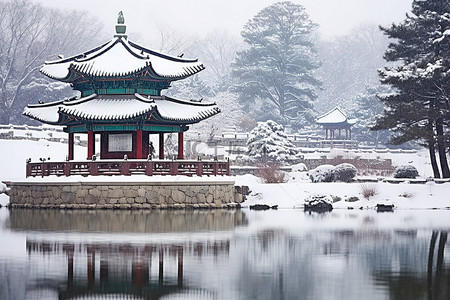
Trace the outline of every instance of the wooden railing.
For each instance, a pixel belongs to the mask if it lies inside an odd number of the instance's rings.
[[[204,161],[198,160],[194,161],[188,160],[175,160],[171,161],[167,160],[100,160],[96,161],[81,161],[51,162],[47,161],[38,163],[34,163],[28,162],[26,166],[26,177],[33,177],[39,176],[41,177],[53,175],[58,176],[70,176],[74,175],[89,176],[106,175],[110,176],[117,175],[123,175],[144,174],[149,176],[156,175],[180,175],[191,176],[195,175],[200,176],[230,175],[230,166],[229,161]]]

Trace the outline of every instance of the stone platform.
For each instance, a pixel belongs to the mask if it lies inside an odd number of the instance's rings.
[[[151,181],[140,181],[136,182],[128,181],[52,181],[48,179],[44,181],[36,180],[14,181],[8,183],[9,187],[10,204],[11,208],[49,208],[72,209],[130,209],[185,208],[226,208],[233,207],[242,202],[242,195],[235,192],[234,181],[228,180],[213,180],[201,181],[197,180]]]

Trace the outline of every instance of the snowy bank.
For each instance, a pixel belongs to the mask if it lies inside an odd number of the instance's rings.
[[[306,174],[298,174],[296,180],[285,183],[273,184],[265,184],[261,183],[260,179],[252,175],[236,176],[236,185],[244,185],[249,186],[251,192],[247,199],[242,205],[245,207],[256,204],[266,204],[270,206],[276,205],[280,208],[302,208],[305,200],[310,197],[316,195],[328,195],[333,197],[337,202],[332,203],[334,208],[366,208],[373,209],[378,204],[393,204],[396,209],[450,209],[450,200],[448,196],[450,193],[450,183],[437,184],[433,182],[429,182],[425,184],[416,184],[400,183],[396,184],[384,182],[362,183],[344,183],[340,182],[322,183],[312,183],[305,179]],[[376,194],[368,199],[363,197],[363,189],[373,189]]]

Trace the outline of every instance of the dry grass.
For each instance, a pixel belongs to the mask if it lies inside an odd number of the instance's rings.
[[[361,192],[364,198],[368,200],[372,197],[378,194],[378,189],[376,185],[370,184],[362,184],[360,185],[361,189]]]
[[[255,175],[263,180],[264,183],[282,183],[286,182],[285,174],[286,173],[280,170],[280,165],[275,163],[267,163],[259,168]]]

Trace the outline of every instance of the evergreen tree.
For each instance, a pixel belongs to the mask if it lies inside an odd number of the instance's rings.
[[[271,120],[264,122],[258,122],[258,125],[251,131],[247,142],[248,154],[251,158],[259,160],[277,162],[281,163],[286,162],[291,162],[297,159],[298,152],[293,144],[288,140],[288,136],[284,131],[284,127]]]
[[[439,153],[439,161],[443,178],[450,178],[450,172],[447,159],[448,136],[447,136],[450,118],[450,99],[449,95],[450,87],[450,2],[446,0],[413,0],[412,15],[407,15],[405,20],[400,24],[394,24],[389,28],[380,28],[384,33],[396,41],[389,45],[384,57],[388,62],[395,62],[394,67],[388,67],[380,72],[381,82],[394,88],[395,92],[379,98],[387,105],[383,116],[378,118],[374,129],[391,129],[395,134],[392,138],[392,142],[398,144],[412,140],[424,140],[429,148],[435,178],[440,176],[435,150]]]
[[[354,100],[354,105],[350,115],[358,120],[352,128],[352,138],[360,142],[363,142],[376,147],[387,144],[389,141],[389,132],[386,130],[381,130],[373,131],[369,128],[374,125],[376,116],[383,113],[383,104],[377,96],[379,94],[388,92],[386,88],[382,86],[376,87],[368,87],[365,93],[358,94]]]
[[[316,51],[312,39],[313,32],[317,25],[311,21],[303,6],[287,2],[278,2],[264,9],[246,24],[241,34],[248,45],[247,49],[237,52],[236,60],[233,66],[233,73],[237,81],[236,90],[239,94],[239,100],[250,109],[259,120],[270,118],[278,120],[284,124],[300,125],[307,119],[311,120],[312,103],[317,97],[315,90],[321,85],[319,81],[312,72],[319,67]]]

